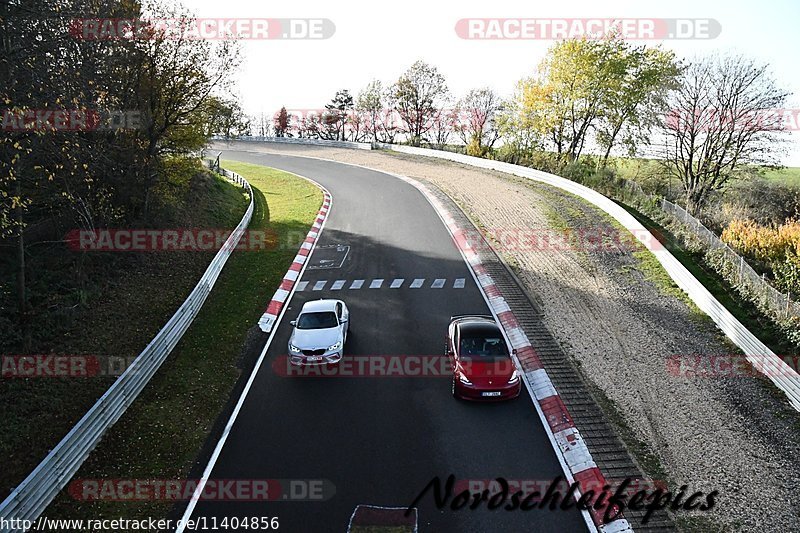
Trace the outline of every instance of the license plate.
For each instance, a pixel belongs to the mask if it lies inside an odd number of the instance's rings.
[[[502,392],[498,391],[492,391],[490,392],[482,392],[482,396],[487,397],[493,397],[500,396]]]
[[[307,361],[313,362],[316,361],[320,361],[322,360],[322,356],[309,356],[308,358],[307,356]]]

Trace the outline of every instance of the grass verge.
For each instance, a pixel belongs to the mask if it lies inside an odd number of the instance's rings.
[[[774,323],[754,306],[738,295],[733,287],[709,266],[705,263],[702,253],[694,253],[686,250],[680,243],[679,239],[668,229],[646,215],[632,207],[618,202],[619,205],[625,209],[649,230],[660,236],[661,242],[685,268],[690,271],[717,300],[758,338],[777,354],[788,354],[795,353],[795,349],[785,336]],[[667,275],[664,288],[669,284],[674,286],[674,282]],[[659,269],[663,272],[663,268],[658,264]]]
[[[225,404],[241,372],[237,364],[249,334],[254,330],[265,305],[292,261],[322,202],[322,193],[316,186],[296,176],[270,168],[241,163],[223,162],[223,166],[244,175],[254,188],[255,210],[249,229],[275,231],[279,246],[266,251],[236,251],[229,259],[216,285],[192,326],[142,394],[108,433],[77,474],[74,479],[185,479]],[[172,505],[169,501],[78,501],[64,491],[47,511],[48,517],[97,518],[132,518],[167,517]]]

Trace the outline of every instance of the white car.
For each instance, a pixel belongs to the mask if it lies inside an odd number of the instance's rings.
[[[321,299],[305,303],[297,319],[289,323],[294,327],[288,343],[290,362],[295,365],[338,363],[341,359],[349,327],[349,311],[343,301],[332,299]]]

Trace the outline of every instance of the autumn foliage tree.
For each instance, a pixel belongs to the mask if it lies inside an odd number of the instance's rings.
[[[28,345],[31,305],[28,280],[35,271],[49,266],[30,261],[30,249],[37,244],[62,240],[67,228],[93,229],[121,222],[146,222],[152,190],[167,180],[163,162],[168,158],[189,156],[204,145],[208,135],[206,104],[216,90],[224,89],[237,60],[235,43],[167,38],[159,28],[144,25],[138,38],[88,38],[75,28],[77,19],[143,20],[147,18],[190,17],[183,9],[160,4],[122,1],[60,0],[33,3],[20,0],[0,2],[0,99],[4,104],[0,167],[0,245],[4,258],[12,258],[16,277],[13,292],[4,288],[2,295],[14,292],[19,319],[12,335],[19,335],[23,346]],[[87,126],[67,130],[45,123],[21,127],[14,117],[37,113],[71,113],[84,117],[110,116],[134,118],[119,127],[87,120]]]

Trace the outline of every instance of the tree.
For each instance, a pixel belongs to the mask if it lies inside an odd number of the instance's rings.
[[[749,165],[778,166],[785,138],[782,134],[783,126],[778,112],[785,104],[788,93],[778,87],[766,66],[744,56],[711,56],[692,62],[681,75],[679,85],[669,98],[670,110],[663,123],[664,147],[664,162],[670,173],[681,181],[686,198],[687,210],[692,213],[698,213],[712,192],[721,190],[729,180],[744,174]]]
[[[405,132],[409,137],[410,145],[419,146],[425,133],[431,128],[433,119],[438,111],[443,107],[442,103],[447,97],[449,92],[443,75],[433,66],[419,60],[412,65],[397,81],[391,89],[395,107],[405,127]]]
[[[35,110],[82,115],[88,126],[66,130],[51,123],[31,128],[4,128],[0,152],[0,246],[7,247],[12,239],[17,275],[15,291],[20,320],[13,333],[23,339],[23,349],[28,350],[29,317],[37,311],[31,302],[29,280],[38,267],[32,247],[60,241],[69,227],[87,230],[124,221],[139,223],[146,222],[151,189],[165,181],[164,159],[188,156],[205,144],[209,117],[207,105],[213,91],[226,88],[230,69],[236,66],[236,45],[168,37],[156,26],[144,29],[137,39],[82,39],[74,21],[78,13],[81,19],[141,20],[145,18],[192,18],[182,10],[171,9],[157,2],[96,2],[92,0],[55,0],[37,4],[16,0],[0,3],[0,98],[4,103],[4,118],[20,117]],[[81,286],[87,281],[82,274],[83,260],[75,260],[72,280],[65,269],[61,278],[66,288],[73,279]],[[96,117],[132,118],[135,122],[117,128],[107,123],[96,124]],[[0,307],[10,290],[3,286],[0,291]]]
[[[497,117],[497,123],[499,134],[503,139],[512,163],[518,164],[522,161],[522,157],[529,154],[533,149],[542,149],[542,135],[534,122],[539,118],[530,114],[525,102],[525,96],[528,80],[524,79],[518,82],[514,93],[510,99],[505,102]]]
[[[354,106],[353,98],[347,89],[336,91],[334,98],[325,107],[326,111],[323,116],[323,121],[328,133],[326,137],[335,140],[346,140],[346,136],[345,127],[348,119],[348,115],[352,110]]]
[[[675,88],[680,69],[673,52],[644,46],[634,47],[621,40],[617,42],[621,60],[614,65],[621,70],[608,79],[607,91],[601,119],[598,124],[596,139],[599,146],[604,149],[602,164],[606,163],[614,146],[620,142],[625,146],[628,155],[633,156],[637,154],[637,146],[650,143],[649,135],[653,128],[657,126],[666,109],[666,100],[670,90]]]
[[[365,127],[371,137],[372,142],[379,142],[379,133],[381,129],[381,116],[386,110],[383,100],[383,89],[381,81],[376,79],[369,82],[367,86],[358,93],[355,103],[355,108],[358,113],[365,117]]]
[[[457,107],[447,106],[437,110],[434,115],[431,122],[431,127],[429,131],[430,142],[440,148],[444,147],[448,142],[451,136],[458,131],[459,111]]]
[[[276,137],[289,137],[292,135],[288,132],[291,126],[291,120],[289,115],[284,105],[274,117],[274,125],[273,125]]]
[[[459,102],[458,106],[459,112],[459,132],[463,141],[467,146],[467,153],[474,156],[483,157],[498,139],[499,135],[497,124],[497,117],[502,108],[501,98],[491,89],[489,87],[471,90]]]
[[[148,119],[144,132],[147,145],[143,166],[144,213],[148,212],[150,192],[159,180],[161,156],[167,154],[185,154],[202,148],[208,140],[203,131],[204,119],[203,106],[215,91],[226,92],[232,82],[230,75],[240,62],[240,49],[235,41],[195,39],[183,33],[174,34],[154,24],[141,32],[144,37],[135,41],[140,57],[135,78],[139,84],[137,92],[140,99],[139,107],[145,109]],[[183,8],[154,4],[149,8],[162,18],[176,19],[194,23],[195,17]]]
[[[227,138],[249,135],[251,126],[251,119],[244,114],[239,103],[235,100],[221,98],[213,96],[208,99],[204,105],[204,112],[208,115],[205,119],[205,133],[206,137],[214,135],[221,135]]]
[[[553,147],[557,153],[570,161],[576,160],[582,152],[591,128],[601,114],[603,103],[607,101],[606,92],[612,73],[619,73],[614,62],[616,57],[606,41],[599,41],[586,38],[565,40],[553,46],[540,66],[538,76],[522,81],[519,106],[523,114],[530,118],[530,123]]]

